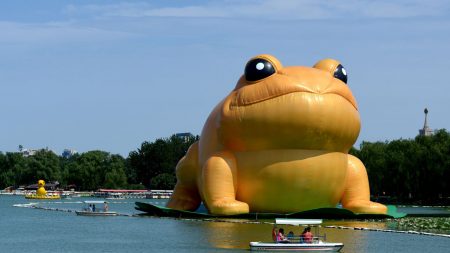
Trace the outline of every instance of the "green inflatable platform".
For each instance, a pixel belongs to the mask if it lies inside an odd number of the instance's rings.
[[[251,213],[227,216],[220,216],[209,214],[203,205],[195,212],[177,210],[148,203],[136,202],[136,209],[145,213],[144,215],[163,217],[188,218],[223,218],[256,219],[290,218],[331,219],[372,219],[395,218],[401,218],[406,216],[408,214],[397,212],[397,207],[389,205],[388,208],[388,212],[386,215],[372,214],[356,214],[346,209],[340,208],[320,208],[307,211],[284,214],[274,213]]]

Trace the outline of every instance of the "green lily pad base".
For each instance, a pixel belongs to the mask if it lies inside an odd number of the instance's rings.
[[[262,219],[285,218],[295,218],[326,219],[373,219],[396,218],[401,218],[406,216],[408,214],[397,212],[397,207],[389,205],[387,214],[356,214],[344,208],[321,208],[305,211],[285,214],[275,213],[250,213],[226,216],[213,215],[206,212],[206,209],[199,208],[196,212],[177,210],[148,203],[136,202],[136,209],[145,213],[146,215],[164,217],[187,218],[228,218],[251,219]]]

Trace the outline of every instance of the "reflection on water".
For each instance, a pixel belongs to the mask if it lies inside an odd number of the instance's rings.
[[[450,247],[450,239],[437,237],[409,234],[343,229],[320,227],[320,234],[326,234],[327,241],[332,242],[340,242],[344,243],[344,248],[340,251],[345,253],[376,252],[448,252],[448,247]],[[273,225],[269,223],[274,221],[264,221],[258,224],[252,223],[237,223],[235,219],[231,222],[213,221],[196,221],[205,240],[214,248],[222,249],[249,250],[249,241],[272,241],[271,232]],[[354,221],[326,220],[322,226],[362,227],[376,229],[388,229],[386,223],[381,221]],[[292,231],[296,234],[301,233],[305,227],[291,226],[283,226],[286,232]]]
[[[249,249],[249,241],[272,241],[271,231],[274,225],[265,223],[259,224],[246,224],[223,222],[205,222],[202,226],[205,230],[205,234],[209,243],[215,248],[230,249]],[[368,248],[367,232],[363,232],[355,233],[355,231],[349,230],[331,229],[322,227],[319,231],[321,235],[325,234],[328,242],[343,242],[345,246],[341,252],[358,252],[358,249],[364,249]],[[292,231],[297,235],[301,234],[304,228],[301,226],[278,226],[284,228],[286,232]],[[351,226],[363,226],[367,224],[360,222],[354,223],[347,221],[341,221],[337,223],[333,223],[334,225]],[[381,228],[383,224],[379,223],[372,226],[377,227]]]
[[[333,226],[354,227],[361,228],[380,229],[388,229],[386,222],[378,220],[379,221],[368,221],[348,220],[326,220],[328,221],[324,221],[323,226]]]
[[[227,222],[148,217],[81,217],[69,212],[59,212],[13,207],[14,204],[30,203],[22,197],[0,197],[0,252],[17,253],[25,252],[46,253],[51,249],[63,252],[154,252],[162,253],[171,252],[249,252],[249,241],[271,241],[272,220],[261,221],[257,224],[250,223],[246,220],[231,220]],[[447,252],[450,247],[450,238],[419,235],[331,228],[322,228],[321,232],[326,234],[328,241],[345,243],[342,252],[348,253],[373,252]],[[328,226],[361,227],[377,229],[389,229],[388,221],[342,221],[326,220],[323,225]],[[110,208],[121,213],[136,214],[133,200],[128,200],[121,202],[111,203]],[[45,205],[52,207],[71,209],[80,209],[80,203],[73,201],[61,203],[53,202]],[[304,227],[284,226],[286,232],[292,230],[297,234],[302,231]],[[153,203],[153,200],[144,200]],[[38,232],[36,228],[43,229]]]
[[[273,225],[267,224],[250,224],[246,223],[214,222],[205,222],[204,226],[207,237],[208,242],[213,246],[217,248],[236,249],[249,249],[249,241],[268,241],[272,240],[271,233]]]

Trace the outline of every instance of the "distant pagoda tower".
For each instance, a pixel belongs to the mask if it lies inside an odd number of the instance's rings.
[[[426,107],[424,110],[425,115],[425,119],[423,128],[421,129],[419,129],[419,135],[422,136],[429,136],[433,135],[434,131],[433,130],[429,128],[427,121],[427,118],[428,110]]]

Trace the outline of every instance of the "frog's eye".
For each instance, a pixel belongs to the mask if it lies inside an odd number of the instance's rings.
[[[315,64],[314,67],[315,68],[323,70],[333,75],[333,77],[338,79],[345,83],[347,83],[347,73],[345,69],[340,63],[339,61],[332,59],[323,59]]]
[[[344,67],[340,64],[336,67],[336,68],[334,72],[333,76],[338,79],[345,83],[347,83],[347,73]]]
[[[256,58],[251,60],[246,64],[245,71],[245,79],[248,81],[257,81],[267,77],[270,76],[276,72],[275,68],[274,67],[271,62],[265,59],[260,58]]]

